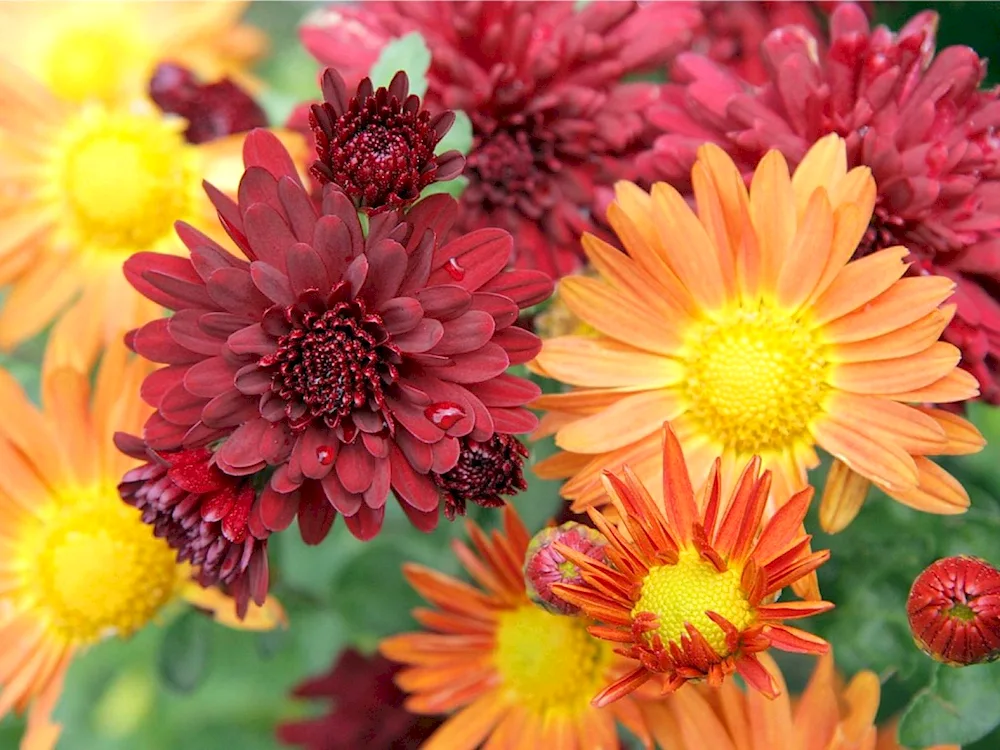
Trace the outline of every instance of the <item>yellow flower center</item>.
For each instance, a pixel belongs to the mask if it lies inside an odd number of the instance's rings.
[[[611,644],[595,639],[586,630],[586,621],[579,617],[554,615],[533,605],[525,605],[501,614],[496,635],[496,666],[505,687],[520,706],[540,716],[553,711],[575,716],[587,710],[593,697],[604,685],[605,674],[613,653]]]
[[[680,637],[688,632],[685,626],[688,622],[696,628],[720,657],[730,655],[723,630],[706,615],[710,611],[722,616],[741,631],[754,623],[755,612],[740,584],[742,569],[734,567],[720,573],[712,564],[702,559],[696,549],[681,550],[677,564],[652,567],[642,583],[641,595],[631,611],[633,617],[643,612],[650,612],[657,616],[659,623],[657,632],[665,645],[671,642],[680,644]]]
[[[687,371],[682,387],[688,403],[689,413],[705,434],[718,444],[744,455],[783,452],[796,443],[808,439],[810,423],[823,412],[828,368],[824,345],[816,333],[808,329],[802,321],[765,306],[755,309],[735,309],[695,326],[686,342],[684,359]]]
[[[17,562],[21,572],[22,593],[52,629],[70,643],[87,644],[112,635],[126,637],[140,629],[171,599],[180,580],[181,569],[175,561],[176,554],[164,541],[153,536],[152,529],[141,522],[138,512],[121,502],[113,485],[103,485],[84,489],[75,489],[52,502],[42,510],[38,523],[27,528],[18,549]]]
[[[173,223],[188,216],[198,189],[197,153],[182,137],[183,121],[153,113],[139,114],[92,108],[84,111],[67,125],[51,154],[51,191],[64,208],[70,244],[100,253],[133,251],[152,248],[159,241],[173,236]]]
[[[141,85],[148,71],[148,52],[141,43],[141,35],[121,22],[117,23],[108,13],[102,13],[90,23],[78,16],[59,33],[54,36],[42,61],[42,77],[58,97],[77,103],[92,99],[110,102],[126,93],[132,78],[136,86]]]

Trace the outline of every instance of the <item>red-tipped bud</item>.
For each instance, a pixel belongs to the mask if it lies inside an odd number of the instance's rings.
[[[914,582],[907,603],[908,618],[915,641],[920,648],[934,659],[953,666],[964,666],[1000,659],[1000,571],[982,559],[966,556],[957,556],[938,560],[925,569]]]
[[[552,590],[553,584],[573,584],[582,582],[578,566],[566,559],[556,548],[555,544],[561,544],[602,562],[607,562],[605,548],[607,541],[596,530],[573,521],[569,521],[559,526],[545,528],[535,535],[528,546],[525,558],[524,571],[528,596],[536,603],[552,613],[570,615],[577,614],[579,609],[558,597]]]

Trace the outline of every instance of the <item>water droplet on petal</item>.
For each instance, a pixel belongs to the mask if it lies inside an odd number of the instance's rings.
[[[316,448],[316,458],[320,464],[326,466],[331,464],[334,459],[334,453],[332,448],[326,445],[322,445]]]
[[[424,411],[426,418],[443,430],[447,430],[454,426],[456,423],[466,416],[466,412],[458,403],[444,401],[434,403],[427,407]]]
[[[444,267],[445,269],[452,278],[457,281],[462,281],[465,276],[465,269],[458,263],[456,258],[452,257],[447,262]]]

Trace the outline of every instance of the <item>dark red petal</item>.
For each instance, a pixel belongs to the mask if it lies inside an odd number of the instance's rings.
[[[428,533],[432,531],[436,528],[439,517],[439,510],[437,509],[427,512],[421,511],[411,505],[400,498],[396,498],[412,525],[419,530]]]
[[[299,183],[288,177],[282,177],[278,183],[278,197],[294,236],[301,242],[310,243],[313,238],[317,217],[317,213],[313,203],[306,192]]]
[[[471,307],[473,298],[469,292],[461,287],[453,284],[445,284],[419,290],[414,296],[420,302],[426,316],[446,320],[461,315]]]
[[[202,313],[199,320],[199,327],[208,335],[225,340],[233,333],[248,325],[252,322],[247,318],[223,312]]]
[[[236,354],[249,354],[266,355],[277,351],[277,343],[272,337],[265,333],[260,324],[253,324],[231,335],[227,341],[227,346]]]
[[[472,302],[473,308],[486,312],[494,318],[498,331],[511,325],[518,319],[519,309],[516,303],[508,297],[497,294],[478,292],[473,295]]]
[[[349,231],[341,219],[333,216],[323,216],[317,223],[312,244],[314,250],[318,255],[326,268],[329,279],[336,280],[341,278],[349,262],[356,254]]]
[[[298,510],[298,521],[300,534],[304,542],[309,545],[319,544],[328,534],[337,514],[333,507],[327,500],[319,484],[315,482],[309,482],[303,485],[301,492],[301,499]]]
[[[172,365],[155,370],[145,378],[140,387],[140,397],[148,404],[154,407],[158,407],[160,400],[167,391],[185,379],[185,374],[189,371],[187,365]]]
[[[363,500],[361,495],[347,492],[337,477],[335,473],[329,473],[322,481],[322,488],[329,503],[346,518],[357,513],[362,506]]]
[[[352,534],[361,541],[367,541],[375,537],[380,530],[383,522],[385,508],[372,509],[362,504],[357,513],[352,516],[345,516],[345,523]]]
[[[425,407],[413,404],[408,401],[398,400],[390,398],[387,402],[393,415],[405,429],[409,431],[417,440],[427,443],[434,443],[444,438],[444,431],[430,421],[425,415],[424,411]]]
[[[406,459],[400,450],[394,447],[390,455],[391,471],[391,487],[399,498],[415,508],[425,512],[435,510],[439,503],[439,491],[435,484],[425,475],[417,474]]]
[[[435,473],[442,474],[452,469],[458,462],[461,451],[461,440],[450,438],[441,441],[432,446],[432,459],[431,471]]]
[[[363,492],[364,503],[371,508],[380,508],[384,506],[387,500],[390,488],[390,462],[387,456],[375,461],[370,487]]]
[[[541,393],[540,387],[532,381],[505,373],[482,383],[471,384],[467,386],[469,391],[480,399],[486,406],[507,407],[515,407],[527,404],[536,399]]]
[[[159,451],[169,451],[176,450],[181,447],[187,428],[169,423],[156,411],[147,420],[143,429],[143,438],[151,449]]]
[[[438,344],[444,336],[444,330],[442,325],[439,321],[429,318],[424,318],[411,330],[393,338],[393,342],[401,351],[412,354],[427,352]]]
[[[368,250],[369,269],[366,287],[362,295],[370,305],[377,308],[385,302],[396,296],[405,272],[407,263],[407,254],[401,245],[394,241],[384,240]]]
[[[412,250],[429,229],[439,240],[445,237],[453,225],[458,213],[458,205],[454,198],[446,194],[435,194],[423,199],[413,206],[406,214],[406,220],[413,228],[406,246],[408,251]]]
[[[209,522],[215,522],[224,518],[236,504],[237,498],[234,485],[229,485],[202,500],[200,511],[202,519]]]
[[[493,342],[505,349],[509,357],[511,365],[523,364],[535,358],[541,349],[541,339],[534,334],[522,328],[516,327],[509,327],[495,334]]]
[[[184,385],[192,394],[210,399],[220,395],[224,392],[233,388],[236,368],[221,357],[211,357],[193,365],[184,373],[183,378]]]
[[[296,302],[297,296],[293,291],[288,278],[284,273],[268,263],[261,261],[256,261],[251,264],[250,272],[254,285],[273,302],[283,307],[291,306]]]
[[[160,289],[163,276],[170,275],[189,284],[200,284],[201,280],[190,261],[186,258],[150,252],[140,252],[134,254],[124,262],[123,271],[126,278],[134,288],[147,298],[171,309],[179,309],[186,306],[186,299]],[[154,284],[144,278],[144,273],[156,270],[161,275],[155,278],[158,283]]]
[[[220,429],[237,426],[247,419],[256,416],[256,409],[253,402],[234,388],[226,391],[208,402],[202,410],[202,420],[208,426]]]
[[[457,355],[452,358],[455,366],[438,368],[435,373],[440,379],[458,383],[470,383],[481,382],[495,377],[503,373],[511,363],[506,351],[495,343],[490,342],[474,353]]]
[[[332,285],[325,266],[317,253],[308,245],[300,242],[293,245],[289,249],[286,259],[288,271],[288,277],[293,293],[298,296],[311,289],[321,291],[329,289]]]
[[[395,336],[412,330],[420,321],[424,313],[422,306],[416,299],[409,297],[397,297],[386,302],[378,311],[389,334]]]
[[[244,223],[246,213],[251,206],[258,204],[263,204],[268,206],[280,215],[284,211],[277,194],[277,181],[273,175],[262,167],[251,167],[244,172],[238,187],[238,200],[240,209],[244,217]]]
[[[265,467],[265,463],[261,457],[259,447],[261,438],[270,425],[265,419],[257,418],[240,425],[215,453],[215,458],[220,469],[228,474],[239,476],[254,473]]]
[[[431,470],[434,453],[432,449],[432,445],[415,439],[407,429],[396,430],[395,443],[410,464],[419,473],[425,474]],[[441,440],[435,446],[453,442],[457,444],[457,441]]]
[[[206,356],[215,356],[220,353],[223,341],[207,334],[198,326],[201,315],[198,311],[188,309],[178,311],[168,319],[167,329],[173,339],[190,351]]]
[[[538,417],[528,410],[523,408],[512,409],[502,408],[492,408],[490,411],[493,418],[495,431],[513,434],[529,433],[538,427]]]
[[[202,410],[207,403],[207,399],[194,395],[187,390],[183,384],[180,383],[165,393],[159,404],[159,410],[164,419],[174,424],[187,427],[199,421]]]
[[[298,438],[295,448],[295,452],[298,457],[301,470],[305,477],[318,480],[323,478],[330,473],[338,457],[340,442],[331,430],[318,426],[310,426]]]
[[[504,230],[493,228],[484,228],[469,233],[453,240],[435,251],[432,263],[432,272],[428,281],[428,285],[456,283],[469,291],[475,291],[491,280],[508,265],[513,247],[512,237]],[[452,274],[452,269],[444,267],[449,264],[462,270],[462,279],[456,279]]]
[[[165,318],[149,322],[137,330],[132,340],[133,349],[145,358],[155,362],[180,365],[193,363],[202,360],[202,355],[190,351],[175,341],[168,331],[169,319]]]
[[[360,441],[342,446],[340,453],[335,464],[337,475],[341,483],[348,492],[355,493],[360,493],[369,488],[372,482],[372,473],[374,460]]]
[[[283,145],[273,133],[263,129],[253,129],[246,137],[244,141],[243,154],[244,163],[247,168],[254,166],[262,166],[276,178],[287,177],[291,179],[301,187],[301,183],[293,160]]]
[[[515,270],[502,273],[482,286],[479,291],[499,294],[509,297],[522,308],[529,307],[544,301],[550,297],[554,288],[554,283],[551,277],[541,271],[525,270]]]
[[[474,351],[480,348],[493,337],[495,329],[495,321],[488,313],[472,310],[459,317],[443,323],[444,334],[440,342],[429,353],[446,356]]]
[[[207,281],[207,288],[210,296],[220,307],[229,312],[238,315],[258,319],[271,304],[270,300],[258,290],[254,285],[249,272],[239,269],[220,269],[212,274]]]

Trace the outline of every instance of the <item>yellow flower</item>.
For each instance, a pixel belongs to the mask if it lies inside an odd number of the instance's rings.
[[[668,420],[680,440],[696,486],[703,482],[715,457],[721,455],[723,488],[732,488],[738,470],[755,454],[774,475],[773,497],[779,505],[807,485],[807,471],[818,464],[817,446],[841,461],[824,501],[822,519],[827,530],[841,529],[855,516],[871,481],[902,503],[932,513],[962,513],[970,503],[964,488],[926,456],[978,452],[984,440],[969,422],[928,405],[965,400],[978,394],[976,379],[958,368],[959,350],[938,338],[955,310],[943,304],[955,286],[947,277],[905,277],[907,250],[898,246],[849,262],[869,223],[877,191],[867,166],[847,171],[844,141],[833,133],[816,143],[791,177],[781,153],[769,152],[756,169],[749,192],[731,159],[714,144],[701,147],[693,172],[695,211],[674,188],[659,182],[649,195],[630,183],[619,183],[607,217],[628,253],[621,253],[593,236],[584,236],[584,249],[602,279],[567,278],[559,291],[571,311],[601,334],[595,338],[569,336],[547,340],[534,365],[539,372],[577,387],[569,393],[543,396],[536,405],[551,412],[543,424],[564,451],[535,467],[541,477],[572,477],[562,488],[577,510],[603,502],[598,474],[628,464],[648,487],[659,486],[659,427]]]
[[[869,671],[859,672],[845,685],[836,673],[832,656],[828,654],[820,658],[803,693],[795,704],[788,696],[781,673],[770,657],[762,657],[779,683],[781,694],[771,701],[755,691],[742,691],[730,681],[715,689],[699,686],[672,694],[659,704],[645,703],[640,705],[658,743],[672,750],[870,750],[899,750],[893,727],[876,728],[875,720],[880,698],[880,682],[877,675]],[[954,745],[940,745],[926,750],[960,750]]]
[[[162,114],[153,105],[138,101],[128,108],[114,108],[95,103],[76,105],[62,102],[13,64],[0,60],[0,182],[0,284],[12,285],[0,316],[0,347],[11,348],[45,328],[78,299],[75,347],[86,353],[85,361],[104,343],[118,340],[124,331],[159,316],[159,307],[136,293],[126,281],[120,268],[124,260],[137,251],[178,252],[182,247],[173,225],[178,220],[205,225],[214,224],[214,210],[200,187],[206,179],[225,191],[235,191],[243,167],[240,158],[243,135],[234,135],[195,147],[183,138],[184,120]]]
[[[0,46],[8,58],[14,60],[62,100],[79,103],[96,99],[108,104],[127,103],[145,94],[154,66],[166,59],[191,68],[200,79],[213,80],[227,76],[244,85],[253,82],[246,70],[266,49],[266,37],[260,30],[240,23],[247,2],[49,2],[41,0],[27,0],[0,4]]]
[[[136,462],[116,450],[111,439],[116,430],[138,432],[149,410],[139,399],[139,386],[149,367],[139,359],[129,360],[122,344],[106,352],[92,390],[86,373],[62,363],[56,350],[51,351],[42,380],[42,411],[33,407],[13,377],[0,369],[0,466],[0,644],[0,715],[31,708],[23,747],[47,748],[55,744],[59,728],[48,720],[60,692],[65,671],[75,654],[107,637],[128,637],[146,625],[171,601],[188,594],[200,608],[219,609],[222,620],[233,625],[233,603],[218,592],[205,592],[191,582],[192,568],[176,562],[176,553],[141,521],[139,513],[120,500],[116,483]],[[243,627],[267,629],[284,621],[278,604],[253,610]]]

